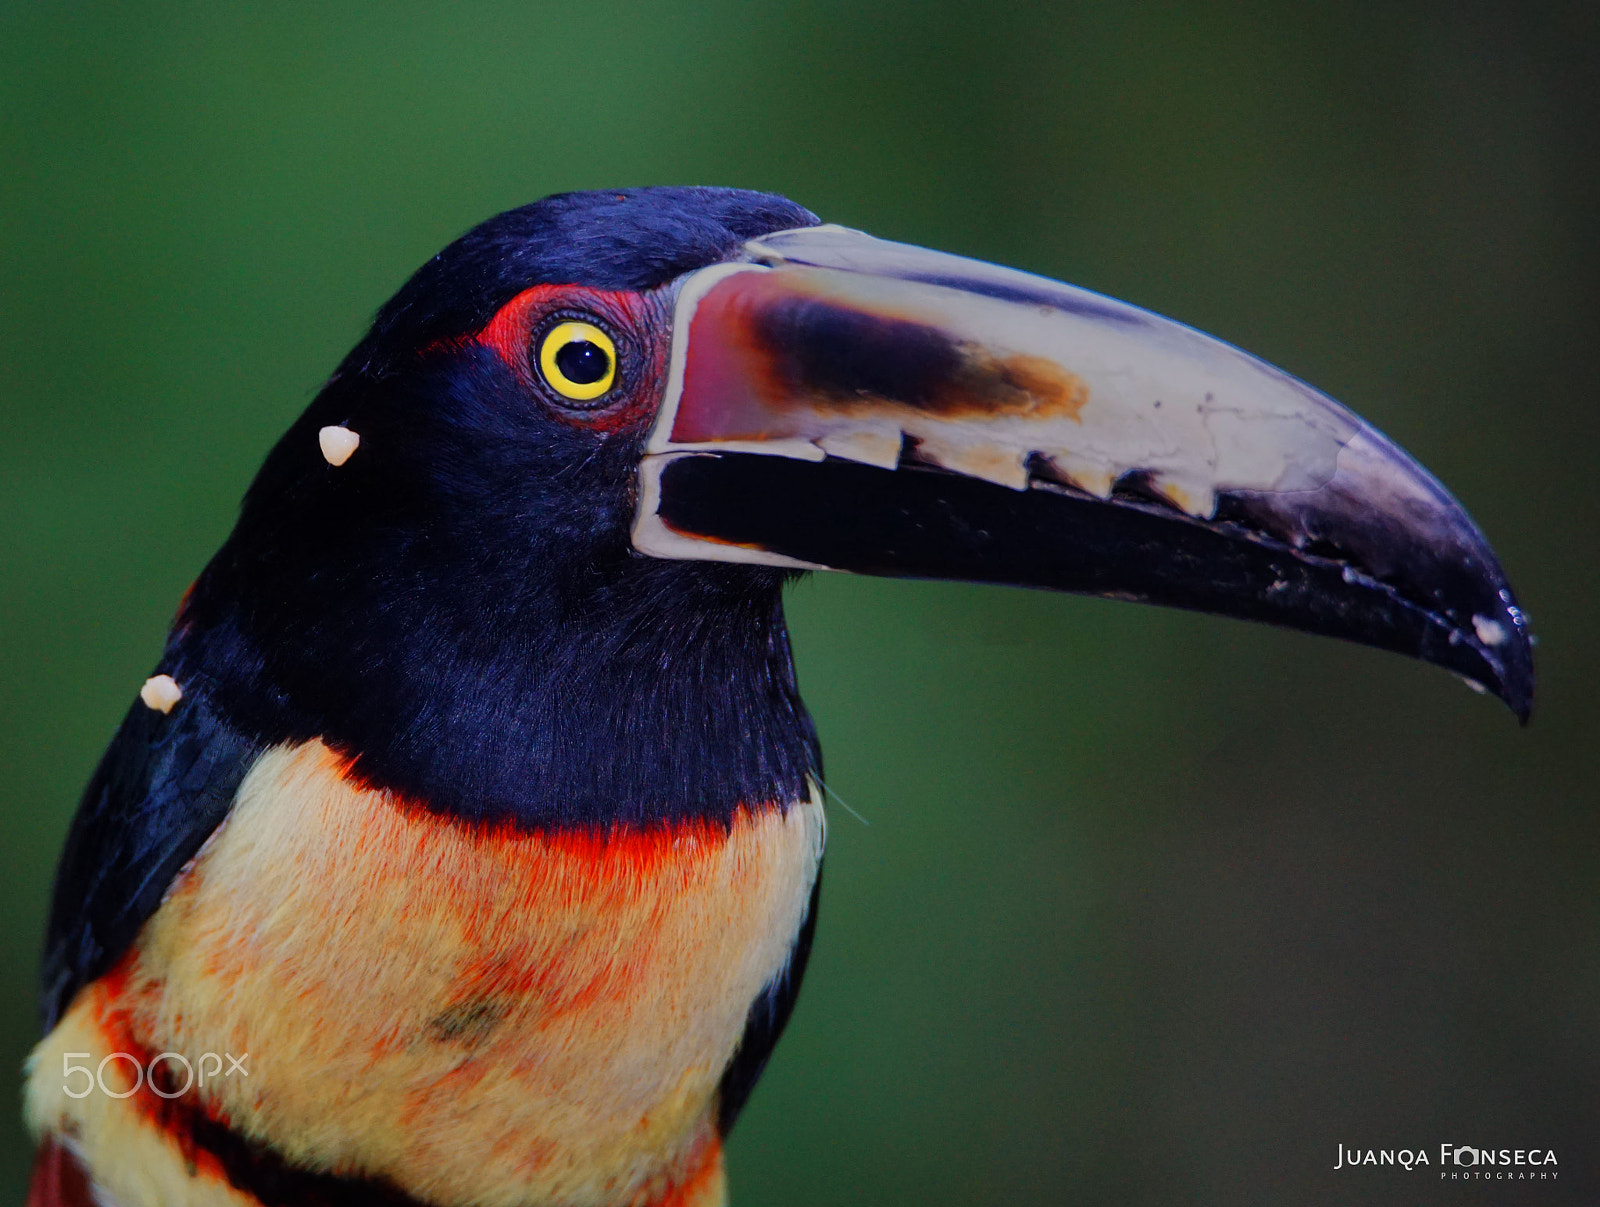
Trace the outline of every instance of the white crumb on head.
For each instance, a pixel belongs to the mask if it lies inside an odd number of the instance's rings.
[[[344,464],[356,450],[360,443],[360,435],[350,429],[341,425],[323,426],[318,435],[321,452],[329,464],[336,467]]]
[[[182,689],[170,675],[158,674],[147,679],[140,690],[140,698],[147,707],[168,715],[183,695]]]
[[[1507,635],[1505,627],[1497,621],[1484,616],[1474,616],[1472,621],[1475,632],[1480,641],[1489,646],[1498,646],[1506,640]]]

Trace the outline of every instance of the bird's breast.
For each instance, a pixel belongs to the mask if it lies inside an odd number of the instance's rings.
[[[819,801],[739,809],[729,825],[697,821],[640,828],[531,833],[460,825],[347,781],[333,752],[317,742],[268,751],[246,777],[232,813],[182,877],[117,971],[86,989],[36,1056],[29,1098],[36,1127],[63,1111],[92,1171],[97,1139],[128,1128],[181,1154],[191,1181],[206,1176],[207,1160],[182,1133],[184,1113],[146,1088],[127,1099],[62,1099],[53,1082],[66,1050],[152,1054],[247,1056],[248,1075],[217,1076],[188,1099],[236,1134],[270,1147],[294,1165],[346,1177],[375,1178],[423,1201],[492,1204],[686,1202],[721,1179],[714,1106],[719,1079],[739,1042],[751,1004],[788,961],[817,871],[824,831]]]

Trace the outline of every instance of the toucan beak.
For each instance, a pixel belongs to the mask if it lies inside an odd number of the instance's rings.
[[[1417,462],[1346,408],[1288,375],[1220,341],[1130,305],[1028,274],[826,226],[780,232],[746,244],[743,258],[686,275],[677,296],[667,389],[641,463],[634,546],[645,555],[1026,585],[1163,604],[1253,619],[1362,642],[1440,664],[1497,695],[1526,720],[1534,677],[1528,625],[1486,540],[1460,504]]]

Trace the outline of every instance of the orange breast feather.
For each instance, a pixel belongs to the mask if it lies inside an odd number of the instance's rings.
[[[491,1204],[552,1200],[574,1205],[706,1201],[721,1197],[713,1098],[754,999],[786,963],[818,868],[824,827],[818,800],[739,811],[730,828],[706,822],[643,830],[540,835],[460,826],[347,782],[333,753],[316,743],[269,751],[249,773],[230,816],[146,927],[119,972],[90,987],[35,1054],[29,1088],[29,1116],[38,1132],[68,1135],[99,1181],[108,1145],[132,1128],[156,1144],[165,1107],[145,1089],[127,1099],[69,1099],[59,1092],[60,1051],[115,1051],[248,1054],[249,1075],[212,1079],[200,1105],[244,1136],[267,1141],[298,1164],[347,1175],[381,1177],[418,1198]],[[134,1207],[149,1190],[103,1183],[115,1199]],[[193,1185],[192,1203],[232,1201],[222,1185],[208,1198]],[[205,1180],[191,1158],[185,1177]]]

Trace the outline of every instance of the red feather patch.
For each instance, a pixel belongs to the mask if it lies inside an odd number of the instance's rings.
[[[47,1138],[38,1149],[24,1207],[96,1207],[89,1180],[78,1159],[67,1149],[53,1138]]]

